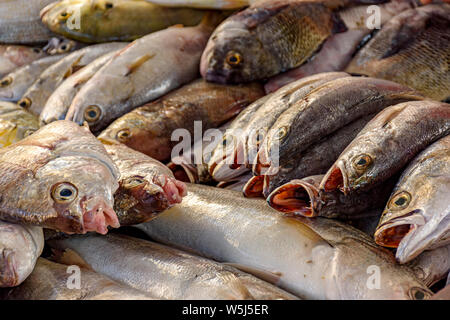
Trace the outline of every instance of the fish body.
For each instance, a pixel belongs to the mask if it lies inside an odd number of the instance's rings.
[[[26,65],[42,57],[46,56],[45,52],[41,48],[37,47],[31,47],[19,45],[0,45],[0,78],[2,78],[6,75],[18,68],[24,65]]]
[[[6,147],[21,140],[39,129],[39,123],[37,118],[16,104],[10,102],[0,101],[0,148]]]
[[[450,245],[446,245],[432,250],[425,251],[417,257],[409,262],[408,264],[414,271],[419,279],[423,281],[428,287],[430,287],[439,281],[446,278],[449,273],[450,269]]]
[[[188,7],[208,9],[238,9],[249,5],[250,0],[145,0],[151,3],[169,7]]]

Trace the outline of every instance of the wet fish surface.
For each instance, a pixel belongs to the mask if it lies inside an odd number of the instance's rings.
[[[39,129],[39,123],[37,118],[33,115],[14,103],[2,101],[0,101],[0,148],[6,147],[25,138]]]
[[[0,78],[20,67],[28,64],[47,55],[45,53],[41,48],[37,47],[31,47],[19,45],[0,45]]]
[[[437,282],[441,280],[446,278],[449,273],[450,269],[450,245],[445,246],[441,247],[431,250],[425,251],[417,257],[409,262],[408,264],[414,271],[419,279],[420,279],[429,287],[433,285]]]

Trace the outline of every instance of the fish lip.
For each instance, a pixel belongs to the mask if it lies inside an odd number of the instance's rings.
[[[13,287],[19,285],[19,276],[17,270],[17,265],[15,257],[15,251],[8,249],[3,249],[0,253],[0,288],[5,287]]]
[[[82,221],[82,233],[86,233],[90,231],[95,231],[101,234],[106,234],[108,231],[108,227],[119,228],[120,224],[117,215],[111,206],[107,204],[103,198],[95,197],[81,201],[81,207],[83,208]]]
[[[332,167],[324,177],[320,185],[319,189],[326,192],[330,192],[338,190],[338,189],[346,195],[350,192],[349,183],[349,179],[347,174],[345,170],[345,163],[341,160],[332,166]]]
[[[211,175],[215,181],[228,181],[240,176],[247,172],[248,170],[249,169],[244,166],[240,166],[240,167],[236,169],[232,169],[231,170],[230,165],[226,164],[224,160],[222,160],[217,164],[213,167],[213,171]]]
[[[167,166],[172,172],[177,179],[177,180],[185,182],[193,183],[197,183],[199,182],[199,178],[198,173],[195,166],[185,162],[183,157],[180,158],[176,158],[172,159],[172,161],[167,164]],[[180,172],[186,176],[187,177],[180,177],[180,175],[176,172]],[[174,162],[177,161],[178,163]]]
[[[244,187],[243,188],[243,193],[245,197],[249,198],[262,197],[263,195],[263,188],[264,176],[260,175],[258,176],[254,176],[248,180]]]
[[[225,85],[225,84],[229,83],[229,77],[225,75],[219,74],[210,69],[209,69],[205,72],[204,79],[209,82],[217,83]]]

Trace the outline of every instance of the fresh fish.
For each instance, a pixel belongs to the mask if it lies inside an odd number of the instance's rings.
[[[137,227],[157,241],[191,250],[220,262],[232,263],[267,280],[271,280],[282,288],[300,297],[311,299],[418,299],[427,298],[432,294],[414,275],[410,268],[396,264],[391,253],[375,244],[367,235],[349,226],[331,219],[319,218],[289,218],[267,206],[264,200],[243,198],[240,193],[223,189],[218,193],[216,188],[199,185],[188,185],[188,194],[180,204],[163,213],[156,219]],[[380,289],[371,291],[367,285],[370,275],[368,268],[374,265],[378,266],[381,274]]]
[[[88,231],[96,231],[105,235],[108,226],[118,227],[119,223],[116,215],[112,208],[113,204],[113,195],[118,187],[118,174],[117,169],[101,143],[89,131],[87,127],[81,127],[71,121],[57,121],[46,126],[24,139],[8,147],[0,149],[0,192],[2,199],[0,206],[0,218],[7,221],[38,225],[48,228],[62,231],[66,233],[84,233]]]
[[[425,95],[436,100],[443,100],[450,97],[450,74],[449,70],[450,52],[450,4],[438,4],[405,11],[391,20],[359,51],[345,71],[391,80],[414,88]]]
[[[21,98],[28,88],[38,79],[42,72],[55,63],[64,58],[66,54],[50,56],[39,59],[27,65],[23,66],[8,74],[0,80],[0,100],[7,101],[15,102],[21,99]]]
[[[449,273],[450,269],[450,245],[449,245],[427,251],[425,251],[419,255],[419,256],[407,264],[413,269],[417,277],[425,283],[429,287],[430,287],[439,281],[446,278]]]
[[[145,0],[151,3],[169,7],[188,7],[208,9],[238,9],[249,5],[252,0]]]
[[[39,11],[54,0],[7,0],[0,2],[0,43],[26,44],[47,42],[53,35],[40,20]]]
[[[364,116],[378,112],[389,106],[412,100],[423,100],[422,96],[408,87],[385,80],[372,78],[354,77],[348,77],[331,81],[311,92],[305,99],[301,100],[282,114],[273,125],[261,147],[255,167],[268,167],[272,165],[276,170],[276,164],[282,165],[290,160],[291,156],[305,150],[328,135]],[[257,169],[253,172],[261,171]]]
[[[182,201],[182,197],[186,195],[186,187],[184,183],[176,180],[170,170],[161,163],[143,154],[116,142],[103,141],[106,150],[120,171],[119,187],[114,196],[114,209],[117,214],[121,226],[137,224],[148,221],[154,218],[161,212]]]
[[[38,258],[41,254],[44,246],[44,235],[41,227],[31,226],[27,226],[5,222],[0,220],[0,287],[11,287],[16,286],[23,282],[32,272]]]
[[[96,73],[76,95],[66,116],[66,120],[71,120],[80,124],[86,121],[94,132],[98,132],[103,129],[114,120],[135,108],[143,104],[156,99],[176,88],[188,82],[195,80],[198,75],[198,66],[201,54],[214,25],[222,18],[220,14],[212,14],[207,16],[198,27],[172,27],[146,36],[133,42],[119,53]],[[183,61],[182,66],[179,61]]]
[[[190,300],[207,299],[233,300],[254,299],[295,299],[293,296],[271,285],[244,273],[232,267],[226,266],[210,260],[192,255],[179,250],[155,243],[122,235],[110,235],[104,236],[73,237],[66,239],[49,241],[50,245],[58,249],[67,249],[72,250],[80,256],[90,268],[118,282],[148,293],[160,299],[186,299]]]
[[[90,78],[117,53],[117,51],[113,51],[99,57],[77,72],[63,81],[49,97],[39,117],[41,125],[44,125],[59,120],[64,120],[73,98]]]
[[[387,204],[379,225],[375,234],[375,240],[380,245],[390,247],[397,247],[396,257],[401,264],[411,260],[425,250],[450,244],[450,200],[449,196],[450,188],[450,134],[423,150],[412,162],[411,162],[403,173],[394,190]],[[407,149],[409,154],[416,152],[417,148],[414,144]],[[436,116],[449,120],[448,111],[446,115],[435,113]],[[445,131],[446,126],[441,123],[438,130]],[[425,117],[421,113],[419,122],[425,122]],[[421,132],[428,132],[419,130],[419,126],[413,126],[414,130]],[[430,107],[426,112],[431,115],[432,111]],[[434,133],[430,129],[430,136]],[[449,110],[450,105],[446,105]],[[417,135],[414,139],[418,140]]]
[[[231,180],[219,182],[216,186],[217,188],[221,188],[231,190],[242,192],[245,186],[248,182],[253,176],[249,173],[248,174],[244,174]]]
[[[251,103],[264,95],[262,85],[255,83],[237,86],[213,84],[206,82],[201,78],[168,94],[156,101],[138,108],[116,120],[106,129],[102,133],[99,137],[114,139],[150,156],[158,160],[163,161],[170,159],[173,147],[180,142],[172,140],[172,133],[177,129],[185,129],[194,137],[195,120],[199,122],[203,131],[212,128],[217,128],[235,116]]]
[[[76,72],[90,63],[97,58],[109,52],[118,50],[126,46],[126,43],[106,43],[87,47],[76,51],[70,54],[46,69],[33,84],[31,87],[29,87],[18,102],[20,106],[28,110],[35,115],[39,116],[51,94],[55,91],[62,82]]]
[[[205,11],[187,8],[168,8],[151,3],[144,0],[91,0],[87,1],[71,0],[63,0],[49,5],[41,11],[41,17],[44,24],[52,31],[65,37],[84,42],[93,43],[115,41],[132,41],[153,32],[161,30],[176,24],[191,26],[197,25],[205,14]]]
[[[2,78],[6,75],[18,68],[25,65],[29,64],[34,61],[43,57],[47,55],[45,53],[41,48],[37,47],[31,47],[19,45],[0,45],[0,77]]]
[[[71,52],[83,48],[85,45],[81,43],[73,41],[73,40],[62,38],[54,37],[49,40],[47,44],[43,49],[45,52],[51,55],[60,54]]]
[[[104,276],[84,268],[80,268],[80,272],[81,280],[79,289],[68,286],[70,282],[71,270],[69,266],[53,262],[43,258],[39,258],[35,268],[27,280],[18,287],[0,292],[0,298],[4,300],[155,300],[150,295],[111,280]]]
[[[39,129],[39,123],[36,117],[20,107],[15,103],[0,101],[0,148],[6,147],[25,138]]]
[[[321,184],[321,189],[328,191],[339,189],[346,194],[348,194],[362,190],[367,190],[384,181],[398,172],[416,155],[430,144],[442,137],[450,134],[450,104],[426,100],[402,103],[385,109],[372,119],[347,148],[343,152],[325,176]]]

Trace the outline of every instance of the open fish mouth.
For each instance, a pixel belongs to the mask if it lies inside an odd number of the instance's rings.
[[[87,200],[87,201],[84,205],[86,209],[83,215],[83,229],[84,233],[91,231],[95,231],[96,232],[104,235],[108,233],[108,227],[119,228],[120,224],[117,216],[115,212],[111,207],[112,206],[107,205],[103,199],[94,199]]]
[[[7,249],[3,249],[0,253],[0,287],[13,287],[19,284],[19,277],[16,269],[15,252],[11,250]]]
[[[248,180],[243,189],[243,193],[245,197],[252,198],[259,197],[263,197],[264,178],[263,174],[258,176],[254,176]]]
[[[349,191],[349,181],[348,176],[345,171],[343,163],[341,161],[334,165],[324,177],[320,186],[320,189],[329,192],[339,190],[347,195]]]
[[[177,180],[179,181],[191,183],[197,183],[199,182],[199,178],[197,170],[195,166],[189,163],[183,158],[177,157],[178,158],[174,158],[172,162],[168,163],[167,166],[172,172]]]

